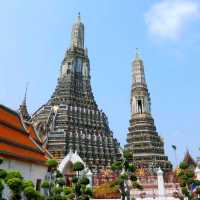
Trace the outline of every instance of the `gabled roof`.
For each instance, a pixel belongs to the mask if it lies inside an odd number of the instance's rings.
[[[188,150],[187,150],[183,160],[185,162],[190,166],[196,167],[197,163],[195,161],[192,157]]]
[[[47,157],[52,158],[53,158],[52,154],[47,150],[46,146],[45,141],[41,140],[41,139],[38,135],[37,131],[36,130],[32,124],[32,123],[29,122],[28,124],[26,121],[26,127],[28,128],[26,128],[28,132],[37,144],[40,146],[47,156]]]
[[[36,132],[36,131],[32,124],[30,123],[25,122],[26,127],[27,131],[36,142],[41,145],[43,144],[41,140]]]
[[[35,133],[34,128],[30,125],[29,127],[25,128],[25,127],[22,120],[17,112],[6,107],[0,104],[0,156],[5,158],[21,160],[40,164],[45,165],[47,160],[48,160],[48,156],[45,149],[42,148],[40,144],[39,138],[37,138],[37,134]]]

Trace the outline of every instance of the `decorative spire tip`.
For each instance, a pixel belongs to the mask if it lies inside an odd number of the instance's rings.
[[[26,83],[25,93],[24,97],[23,102],[22,104],[26,104],[27,93],[29,82]]]
[[[140,57],[139,50],[140,49],[136,48],[136,53],[135,58],[136,60],[140,60]]]
[[[78,12],[78,17],[77,17],[79,24],[81,20],[80,12]]]

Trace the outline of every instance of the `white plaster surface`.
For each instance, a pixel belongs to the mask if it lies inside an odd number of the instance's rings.
[[[2,169],[11,170],[15,170],[20,171],[24,179],[28,180],[32,180],[35,186],[38,178],[39,179],[43,180],[47,171],[47,167],[45,166],[35,164],[21,161],[13,160],[7,160],[5,159],[1,165],[0,168]],[[9,190],[10,189],[6,186],[3,193],[4,197],[4,198],[9,199],[10,194]]]
[[[45,166],[35,164],[31,163],[25,162],[14,160],[4,160],[0,167],[1,168],[9,170],[17,170],[21,172],[21,173],[25,180],[26,179],[32,180],[35,185],[37,180],[38,179],[44,179],[45,175],[47,171],[47,167]]]
[[[77,163],[75,162],[80,162],[86,167],[85,163],[83,161],[77,153],[78,152],[73,153],[70,149],[70,151],[61,162],[58,167],[58,170],[62,173],[64,172],[65,166],[66,166],[68,162],[72,162],[72,164]]]

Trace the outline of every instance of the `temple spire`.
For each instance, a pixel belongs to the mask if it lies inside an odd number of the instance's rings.
[[[84,48],[84,26],[82,22],[81,24],[81,18],[80,13],[79,11],[77,18],[77,22],[73,25],[72,29],[71,40],[71,47],[74,48],[72,47]]]
[[[23,119],[28,121],[30,118],[30,116],[27,109],[27,103],[26,105],[27,95],[28,84],[27,82],[26,86],[24,98],[19,108],[19,111],[23,118]]]
[[[109,127],[108,120],[104,112],[99,109],[94,97],[90,80],[90,63],[87,50],[84,47],[84,26],[81,20],[80,14],[78,14],[72,29],[71,42],[70,46],[66,51],[61,65],[60,74],[57,85],[51,97],[48,102],[38,109],[32,116],[31,122],[33,123],[38,132],[42,133],[42,138],[47,138],[46,142],[49,151],[54,157],[60,161],[66,158],[67,154],[71,149],[73,152],[77,152],[92,172],[97,173],[101,170],[110,167],[111,163],[117,160],[120,156],[118,152],[119,145],[117,141],[113,136],[113,134]],[[105,145],[98,145],[103,143],[105,141]],[[102,153],[106,151],[106,155]],[[99,143],[94,141],[99,141]]]
[[[164,147],[162,138],[157,134],[155,123],[154,125],[154,120],[151,114],[151,101],[150,96],[146,82],[143,62],[139,53],[138,49],[136,49],[134,60],[132,64],[133,73],[132,76],[131,99],[130,98],[131,114],[130,125],[128,131],[127,142],[126,149],[129,149],[133,154],[133,164],[137,166],[138,168],[142,168],[150,174],[155,175],[152,168],[161,168],[163,172],[172,170],[172,166],[164,152]]]
[[[136,48],[136,52],[134,61],[133,62],[133,85],[135,85],[135,87],[140,86],[147,87],[146,84],[144,69],[144,67],[142,59],[140,57],[138,48]]]
[[[151,103],[146,82],[145,77],[144,67],[142,59],[140,58],[139,51],[140,50],[136,49],[135,60],[134,58],[133,65],[133,80],[132,85],[131,104],[131,109],[132,115],[137,114],[141,114],[145,113],[149,115],[151,115]],[[136,92],[140,90],[141,91],[145,91],[142,93],[138,93]]]

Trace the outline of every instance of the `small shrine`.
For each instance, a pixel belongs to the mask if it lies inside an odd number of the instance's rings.
[[[73,171],[73,166],[76,162],[80,162],[84,165],[85,169],[82,171],[80,175],[83,176],[85,176],[84,175],[88,177],[90,181],[90,185],[92,186],[92,174],[90,170],[91,169],[88,169],[86,165],[79,155],[78,155],[77,151],[74,152],[70,149],[69,153],[62,159],[58,167],[58,170],[65,176],[66,180],[66,185],[71,186],[72,181],[72,177],[76,175],[76,172]]]

